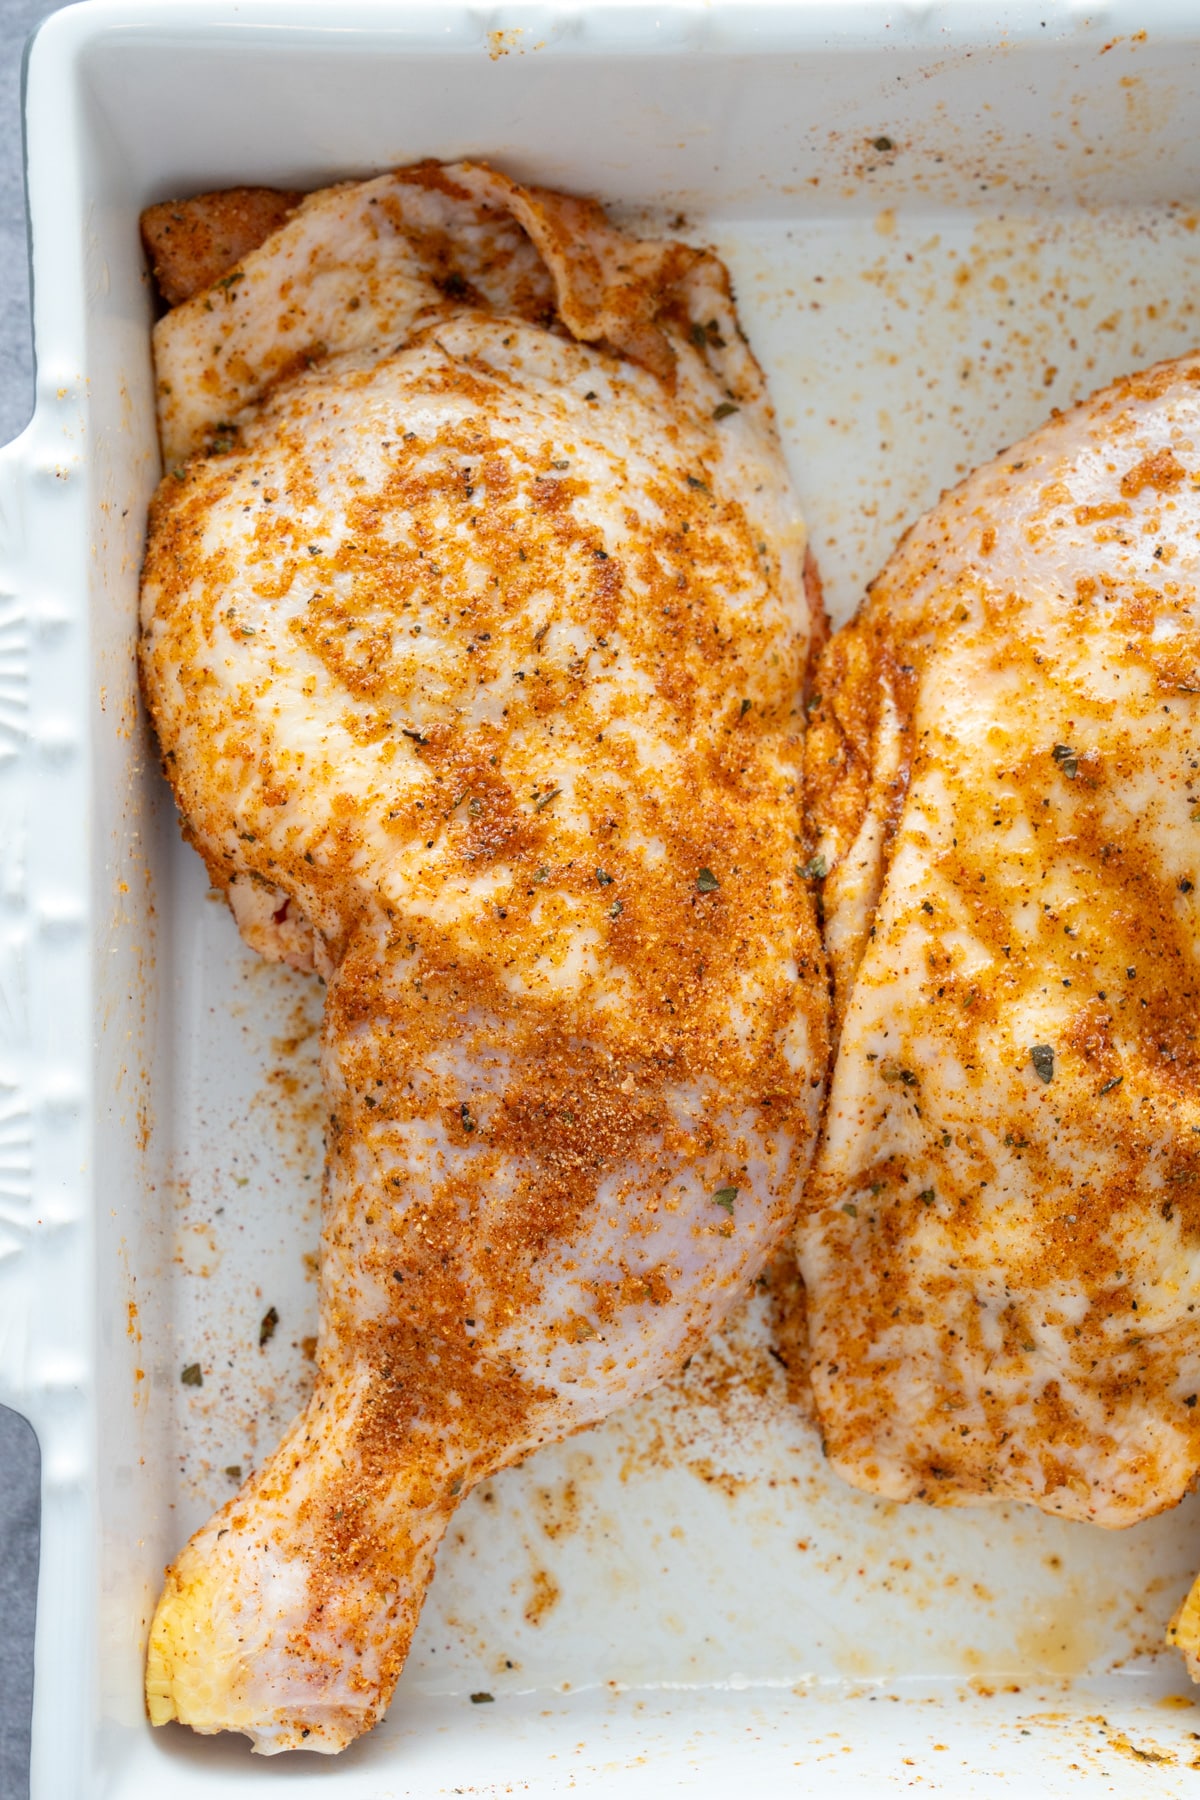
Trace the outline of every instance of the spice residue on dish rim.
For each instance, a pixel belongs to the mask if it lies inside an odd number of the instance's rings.
[[[1191,1577],[1198,1505],[1111,1538],[1014,1508],[959,1513],[900,1507],[849,1491],[827,1473],[813,1421],[796,1405],[798,1329],[775,1330],[765,1284],[676,1380],[593,1431],[551,1448],[476,1490],[451,1526],[403,1686],[424,1694],[668,1683],[893,1680],[917,1675],[1011,1686],[1069,1677],[1157,1656],[1163,1625]],[[902,529],[947,485],[1060,406],[1118,373],[1190,347],[1199,334],[1200,240],[1194,215],[1170,208],[1113,215],[904,217],[696,228],[732,265],[746,327],[765,366],[837,619],[845,617]],[[262,963],[240,945],[226,913],[206,903],[200,866],[185,862],[176,899],[176,941],[191,945],[182,1014],[197,1025],[180,1082],[172,1281],[175,1525],[180,1542],[272,1444],[306,1393],[313,1340],[322,1118],[315,1057],[321,998],[316,983]]]

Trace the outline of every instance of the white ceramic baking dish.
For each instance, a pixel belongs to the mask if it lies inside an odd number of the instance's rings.
[[[520,177],[598,193],[631,217],[679,215],[734,266],[744,321],[767,368],[837,617],[845,616],[900,528],[960,472],[1100,380],[1200,340],[1200,24],[1185,6],[713,4],[527,6],[101,0],[54,16],[31,51],[26,102],[39,390],[34,423],[0,458],[0,1399],[29,1415],[41,1437],[44,1505],[34,1727],[34,1800],[291,1793],[314,1781],[335,1795],[761,1793],[1184,1794],[1197,1777],[1200,1718],[1160,1634],[1200,1555],[1197,1504],[1116,1537],[1006,1508],[966,1514],[895,1508],[843,1490],[825,1473],[813,1428],[785,1405],[758,1298],[679,1383],[592,1433],[543,1453],[473,1496],[452,1534],[390,1720],[340,1759],[254,1762],[244,1744],[148,1730],[140,1697],[144,1634],[164,1561],[274,1435],[304,1384],[319,1170],[310,985],[245,953],[179,834],[138,709],[133,656],[136,586],[147,501],[158,473],[138,210],[150,200],[246,180],[308,186],[424,156],[487,155]],[[261,1349],[258,1322],[273,1305],[280,1328]]]

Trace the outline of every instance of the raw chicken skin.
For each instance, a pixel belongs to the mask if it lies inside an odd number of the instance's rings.
[[[165,202],[148,208],[141,216],[141,235],[159,293],[171,307],[219,281],[287,219],[304,197],[297,192],[264,188],[242,188],[201,196],[182,203]]]
[[[162,432],[170,472],[155,498],[143,587],[144,686],[187,829],[252,945],[326,976],[327,1171],[316,1392],[280,1447],[175,1560],[152,1629],[146,1684],[152,1718],[248,1733],[258,1750],[338,1749],[377,1720],[395,1686],[447,1519],[473,1483],[535,1447],[599,1419],[675,1369],[724,1314],[792,1223],[815,1137],[827,1051],[827,984],[809,886],[797,872],[803,715],[796,710],[808,639],[801,528],[758,370],[738,331],[724,269],[711,255],[616,234],[593,205],[520,189],[483,167],[421,167],[313,197],[234,273],[167,316],[156,329]]]
[[[904,539],[855,620],[826,647],[808,742],[809,798],[829,872],[823,895],[840,1039],[800,1248],[810,1310],[814,1393],[831,1461],[854,1485],[895,1498],[957,1504],[1016,1498],[1068,1517],[1123,1527],[1178,1502],[1200,1470],[1200,937],[1200,597],[1200,355],[1119,382],[1048,425],[951,492]]]

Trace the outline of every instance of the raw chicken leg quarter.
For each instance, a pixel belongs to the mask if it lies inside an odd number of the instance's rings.
[[[847,1480],[881,1494],[948,1504],[1017,1498],[1071,1518],[1124,1527],[1176,1503],[1196,1480],[1200,1457],[1200,355],[1119,382],[1048,425],[951,492],[904,540],[856,619],[826,647],[808,748],[810,795],[826,861],[825,913],[840,1038],[800,1256],[809,1291],[814,1388],[830,1458]]]
[[[146,1685],[152,1718],[247,1733],[259,1750],[338,1749],[376,1720],[395,1686],[448,1516],[473,1483],[541,1443],[593,1422],[675,1369],[729,1308],[792,1222],[814,1139],[827,1052],[825,972],[800,845],[801,686],[808,644],[804,537],[757,366],[739,333],[724,269],[710,254],[618,234],[594,205],[522,189],[483,167],[420,167],[310,197],[235,267],[167,315],[155,332],[166,475],[154,503],[142,598],[144,687],[187,830],[252,946],[327,980],[323,1065],[330,1112],[315,1394],[276,1452],[172,1564],[152,1630]]]

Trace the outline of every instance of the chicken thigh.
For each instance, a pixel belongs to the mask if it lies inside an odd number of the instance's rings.
[[[825,648],[808,744],[809,797],[828,873],[823,896],[839,1038],[826,1120],[799,1245],[810,1310],[814,1394],[832,1463],[854,1485],[896,1498],[955,1504],[1017,1498],[1070,1518],[1123,1527],[1178,1502],[1200,1470],[1200,666],[1200,355],[1111,385],[968,478],[906,536],[852,623]]]
[[[281,1446],[174,1561],[152,1628],[146,1682],[152,1719],[247,1733],[259,1750],[337,1750],[377,1720],[397,1682],[447,1519],[472,1484],[540,1444],[591,1424],[674,1370],[721,1318],[792,1223],[814,1143],[827,1055],[827,979],[801,856],[801,685],[809,634],[803,535],[759,371],[738,329],[725,269],[708,253],[618,234],[595,205],[525,189],[480,166],[423,166],[309,197],[255,252],[158,323],[155,347],[166,476],[154,501],[142,594],[144,688],[187,831],[252,946],[327,980],[323,1065],[329,1109],[316,1390]]]

